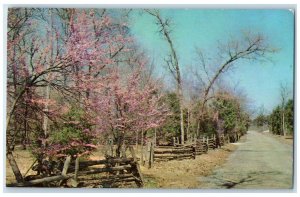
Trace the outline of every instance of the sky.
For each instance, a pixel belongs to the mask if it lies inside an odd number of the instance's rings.
[[[277,53],[270,55],[271,61],[258,62],[241,61],[237,62],[233,71],[226,75],[225,80],[230,84],[238,84],[239,89],[243,89],[254,107],[259,108],[263,106],[267,112],[271,112],[274,107],[280,103],[280,83],[286,84],[290,92],[289,97],[293,97],[293,85],[294,81],[293,77],[294,69],[294,14],[291,10],[275,9],[250,9],[246,10],[222,9],[161,9],[162,16],[171,18],[173,22],[172,38],[179,56],[179,62],[182,67],[195,64],[195,46],[209,52],[214,51],[218,45],[218,42],[225,42],[232,38],[239,37],[243,31],[250,31],[254,33],[261,33],[267,38],[267,42],[275,48],[279,49]],[[163,60],[167,53],[168,49],[166,43],[159,34],[153,17],[146,14],[142,14],[138,11],[134,11],[130,27],[132,33],[142,47],[148,52],[149,56],[155,59],[156,64],[160,65],[164,64]],[[159,67],[161,73],[167,73],[163,67]]]

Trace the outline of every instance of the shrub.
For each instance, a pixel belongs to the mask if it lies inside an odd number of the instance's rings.
[[[48,138],[45,139],[47,143],[46,147],[40,147],[39,152],[45,154],[51,157],[52,156],[60,157],[68,155],[72,155],[74,158],[75,156],[88,154],[97,147],[95,146],[96,142],[96,135],[93,131],[92,126],[89,122],[87,116],[82,109],[73,106],[63,117],[63,121],[57,124],[50,133]]]

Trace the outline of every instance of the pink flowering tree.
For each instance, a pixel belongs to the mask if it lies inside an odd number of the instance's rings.
[[[95,125],[95,130],[99,133],[107,133],[113,135],[117,143],[116,155],[120,157],[120,149],[123,143],[125,136],[132,136],[137,131],[143,131],[158,127],[164,122],[165,118],[168,114],[167,110],[164,105],[160,105],[159,102],[160,97],[158,92],[158,88],[154,82],[150,82],[145,85],[141,85],[142,81],[141,77],[143,69],[143,65],[137,65],[137,67],[126,76],[122,76],[118,68],[112,69],[110,72],[110,77],[105,80],[98,88],[93,89],[92,95],[87,102],[87,107],[94,118],[93,121]]]
[[[118,142],[118,152],[125,135],[130,135],[136,131],[151,129],[162,124],[167,113],[164,106],[157,104],[160,98],[157,85],[151,79],[144,83],[142,78],[147,62],[136,58],[132,58],[133,39],[127,35],[125,22],[116,22],[104,12],[99,13],[91,9],[66,9],[65,14],[61,14],[61,10],[49,9],[10,9],[8,19],[9,26],[8,30],[7,55],[7,125],[7,154],[17,180],[22,182],[22,178],[12,154],[13,150],[13,142],[18,134],[24,130],[39,131],[28,137],[39,143],[35,147],[36,153],[49,156],[62,156],[69,155],[76,156],[90,153],[94,148],[98,137],[106,133],[114,134]]]
[[[12,153],[14,149],[15,142],[20,135],[28,140],[30,130],[38,130],[42,128],[43,116],[54,120],[60,113],[60,107],[54,99],[44,98],[44,88],[48,86],[55,87],[59,87],[60,83],[59,76],[69,66],[67,57],[63,57],[59,49],[57,29],[48,26],[46,20],[44,20],[45,24],[38,20],[38,15],[44,12],[36,9],[22,8],[13,8],[8,10],[7,54],[7,116],[6,120],[7,136],[7,141],[6,145],[7,157],[18,182],[22,181],[22,176],[15,161]],[[44,110],[46,104],[49,110]],[[40,31],[42,29],[45,31]]]
[[[38,147],[36,153],[49,156],[60,156],[71,155],[75,157],[79,155],[88,154],[95,148],[95,130],[93,126],[92,118],[88,112],[86,104],[89,99],[93,89],[98,88],[102,85],[103,76],[104,68],[114,66],[114,57],[124,49],[124,46],[128,40],[122,38],[122,32],[116,31],[114,26],[110,23],[111,19],[107,15],[102,15],[101,18],[96,18],[94,10],[79,10],[73,9],[69,12],[68,31],[69,38],[64,39],[65,43],[61,58],[69,60],[64,68],[64,71],[53,77],[54,73],[51,73],[53,84],[59,90],[63,93],[67,92],[67,97],[63,97],[62,102],[69,98],[69,102],[64,102],[65,109],[60,111],[61,113],[59,117],[60,121],[53,125],[50,134],[39,138],[44,143],[37,143]],[[64,84],[57,85],[56,82],[64,78]],[[40,146],[40,144],[46,144],[46,146]]]
[[[148,63],[137,58],[132,58],[132,48],[133,42],[131,38],[127,37],[120,27],[115,29],[110,18],[104,16],[103,21],[95,22],[94,13],[80,12],[78,16],[77,20],[72,21],[71,26],[72,35],[67,46],[68,52],[72,58],[77,71],[73,73],[73,83],[74,87],[80,94],[79,99],[89,116],[95,133],[99,135],[106,133],[112,134],[115,138],[118,146],[117,151],[117,156],[120,156],[120,148],[123,142],[125,135],[132,135],[134,132],[154,128],[162,124],[167,114],[166,108],[159,104],[158,86],[151,79],[147,83],[143,83],[142,76]],[[120,59],[126,59],[126,62],[120,63]]]

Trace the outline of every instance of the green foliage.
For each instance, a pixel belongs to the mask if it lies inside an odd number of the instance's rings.
[[[250,119],[249,115],[245,112],[242,110],[240,100],[235,97],[229,95],[229,94],[225,93],[223,96],[217,97],[213,103],[213,108],[219,112],[219,119],[223,120],[224,122],[224,126],[223,124],[224,129],[224,133],[230,134],[231,133],[236,132],[241,133],[245,133],[248,129],[250,123]]]
[[[291,98],[287,103],[285,107],[285,116],[286,124],[286,128],[288,132],[288,134],[293,134],[294,130],[294,110],[293,101]]]
[[[207,106],[204,106],[204,112],[206,113],[200,114],[200,109],[202,108],[202,104],[204,104],[200,101],[195,101],[195,103],[191,111],[191,117],[192,117],[190,121],[191,121],[190,132],[194,132],[192,133],[197,134],[196,132],[199,125],[199,134],[202,135],[210,135],[214,134],[216,129],[216,125],[211,115],[210,110],[211,108]]]
[[[268,124],[268,116],[267,116],[263,114],[260,114],[253,120],[253,124],[258,127],[262,127],[267,124]]]
[[[216,131],[216,127],[215,123],[212,118],[208,117],[204,119],[206,120],[205,121],[201,121],[201,127],[202,133],[206,133],[205,134],[210,136],[211,135],[215,133]]]
[[[219,111],[219,116],[223,121],[224,119],[224,127],[225,133],[228,133],[234,129],[236,125],[238,117],[238,110],[237,103],[233,100],[231,99],[217,98],[213,104],[215,108]]]
[[[283,110],[282,112],[282,107],[278,105],[272,112],[269,117],[269,127],[270,131],[274,134],[281,135],[283,135],[282,128],[282,116]],[[284,107],[285,125],[288,134],[293,134],[294,124],[294,119],[293,112],[294,114],[293,100],[291,99],[290,98]]]
[[[58,154],[69,155],[81,154],[87,152],[93,148],[93,144],[96,144],[96,136],[92,132],[92,126],[89,122],[83,110],[83,109],[73,106],[63,117],[64,121],[58,124],[51,132],[48,141],[51,146],[45,151],[52,155]]]
[[[82,133],[79,129],[75,128],[72,126],[66,126],[62,128],[61,129],[61,130],[56,131],[51,134],[50,136],[50,140],[54,143],[58,143],[66,145],[67,144],[72,140],[79,139],[81,139],[81,133]]]
[[[167,93],[161,100],[161,102],[164,102],[167,106],[172,114],[173,115],[168,116],[164,124],[161,129],[163,134],[165,138],[166,137],[180,136],[180,107],[179,100],[176,94],[177,93]]]
[[[274,134],[280,135],[281,133],[281,110],[280,106],[277,106],[272,112],[269,117],[269,130]]]
[[[250,125],[251,121],[249,114],[248,114],[244,112],[243,111],[240,115],[239,120],[236,125],[236,128],[239,133],[241,133],[245,134],[248,129]]]

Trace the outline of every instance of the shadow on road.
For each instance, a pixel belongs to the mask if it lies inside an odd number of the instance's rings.
[[[240,179],[241,180],[234,181],[232,180],[218,179],[223,182],[223,183],[218,186],[225,187],[227,189],[231,189],[243,183],[249,182],[253,182],[255,184],[261,184],[261,182],[259,178],[261,176],[276,175],[281,174],[281,172],[275,171],[271,171],[267,172],[253,172],[247,175],[248,176]]]
[[[224,183],[220,186],[226,187],[226,189],[230,189],[235,187],[237,185],[245,182],[249,182],[255,180],[255,179],[250,176],[246,177],[248,178],[244,178],[237,182],[232,181],[228,180],[226,180],[228,181]]]

